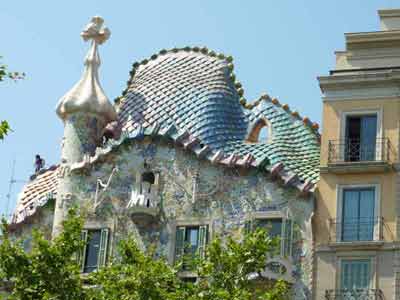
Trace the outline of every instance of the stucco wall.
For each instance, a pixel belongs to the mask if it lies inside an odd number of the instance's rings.
[[[371,288],[381,290],[385,299],[394,299],[394,286],[393,282],[395,267],[393,264],[394,258],[394,251],[391,249],[386,249],[383,251],[377,251],[373,250],[365,251],[357,251],[357,250],[333,252],[325,251],[317,251],[315,261],[320,275],[315,282],[314,299],[325,299],[325,294],[326,290],[336,290],[340,289],[340,259],[363,259],[367,258],[372,260],[372,277]]]
[[[326,166],[328,161],[328,152],[329,140],[336,140],[341,139],[341,131],[345,124],[341,124],[341,116],[342,112],[352,112],[373,110],[377,110],[381,112],[382,124],[382,132],[381,137],[385,137],[389,139],[393,147],[394,157],[397,160],[399,140],[399,121],[398,116],[400,112],[400,103],[393,99],[381,99],[377,100],[367,100],[335,101],[323,102],[323,125],[321,143],[321,166]]]
[[[380,214],[383,219],[383,235],[385,241],[394,241],[396,237],[396,173],[390,172],[391,173],[369,174],[342,174],[338,175],[332,174],[322,174],[316,194],[317,201],[316,202],[315,222],[314,230],[316,245],[326,245],[329,241],[329,234],[333,232],[329,229],[329,220],[338,218],[337,213],[339,194],[338,186],[355,185],[364,185],[375,184],[379,185],[380,203]]]

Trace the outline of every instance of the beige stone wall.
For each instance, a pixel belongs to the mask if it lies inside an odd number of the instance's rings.
[[[331,172],[322,172],[316,194],[316,206],[314,218],[314,232],[316,249],[315,264],[314,299],[325,299],[325,291],[329,289],[340,289],[340,257],[350,258],[369,257],[374,259],[375,268],[374,272],[375,276],[371,288],[382,289],[385,299],[395,299],[395,273],[396,263],[393,249],[397,234],[398,186],[397,172],[393,170],[376,172],[349,172],[342,174],[335,174]],[[335,238],[335,227],[329,226],[329,219],[337,219],[338,202],[340,190],[339,186],[352,185],[370,185],[368,184],[379,185],[379,215],[384,219],[382,229],[384,243],[376,247],[353,245],[344,249],[343,246],[332,247],[334,240],[330,240],[330,236]],[[392,162],[398,162],[400,101],[396,99],[387,99],[367,100],[347,99],[343,96],[343,100],[333,101],[325,101],[323,105],[323,125],[321,147],[321,167],[328,167],[328,150],[329,140],[344,139],[344,122],[343,112],[372,111],[377,111],[381,120],[381,126],[378,125],[378,136],[388,138],[392,146],[390,157]],[[347,92],[351,98],[351,91]],[[346,90],[340,93],[347,94]]]
[[[318,186],[315,217],[315,228],[316,244],[327,244],[329,237],[328,219],[337,217],[338,185],[379,184],[380,188],[381,212],[385,224],[384,233],[385,240],[392,241],[396,235],[396,174],[393,170],[389,172],[357,174],[342,174],[322,173]],[[397,100],[389,100],[347,101],[333,101],[325,102],[323,108],[323,128],[321,146],[321,166],[326,167],[328,163],[328,150],[329,140],[335,140],[340,139],[343,131],[342,116],[342,112],[363,111],[376,110],[380,112],[382,121],[381,135],[388,138],[392,146],[391,156],[395,162],[398,156],[399,130],[399,117],[400,104]]]
[[[394,251],[388,247],[383,250],[350,250],[333,252],[331,251],[317,251],[315,262],[318,269],[321,275],[315,281],[314,299],[317,300],[325,299],[325,294],[326,290],[335,289],[340,289],[340,263],[341,259],[349,259],[370,258],[372,261],[373,276],[371,286],[372,289],[380,289],[383,293],[385,299],[394,299],[394,286],[393,282],[394,274],[394,267],[393,263],[394,257]]]
[[[384,225],[382,229],[385,241],[393,241],[396,236],[396,175],[393,171],[389,173],[373,174],[347,174],[349,175],[322,174],[316,194],[317,199],[314,223],[314,230],[316,245],[326,245],[329,241],[329,234],[331,233],[329,229],[329,218],[337,219],[337,213],[338,185],[351,185],[378,184],[380,187],[380,211]]]
[[[382,120],[382,137],[386,137],[389,138],[394,149],[395,155],[397,152],[399,141],[399,126],[400,104],[400,97],[398,100],[392,99],[367,100],[333,101],[324,102],[323,107],[323,124],[321,144],[321,166],[326,166],[328,161],[328,144],[329,140],[336,140],[341,138],[341,132],[344,125],[341,120],[341,116],[343,112],[378,110],[381,112]]]

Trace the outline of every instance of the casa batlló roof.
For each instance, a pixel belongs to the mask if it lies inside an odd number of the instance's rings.
[[[96,162],[99,158],[111,152],[127,139],[134,140],[145,135],[156,137],[159,136],[171,139],[199,157],[227,167],[253,167],[262,169],[282,179],[285,184],[296,187],[303,192],[313,192],[319,177],[320,138],[317,124],[312,122],[307,118],[302,118],[286,104],[282,105],[277,99],[272,99],[267,95],[261,96],[258,100],[248,103],[244,97],[244,91],[241,84],[237,82],[233,71],[234,67],[232,57],[216,53],[205,48],[193,47],[187,47],[180,49],[162,50],[149,58],[134,64],[126,90],[116,100],[116,105],[119,125],[122,129],[121,137],[97,149],[95,156],[84,162],[76,164],[71,169],[81,168]],[[13,218],[13,223],[22,222],[26,217],[34,214],[37,208],[43,205],[49,195],[54,195],[57,184],[57,170],[52,168],[40,175],[26,186],[20,196]],[[259,120],[263,120],[270,128],[271,135],[267,141],[249,141],[249,135]]]

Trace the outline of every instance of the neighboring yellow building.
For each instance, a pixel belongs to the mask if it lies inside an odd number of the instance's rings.
[[[399,243],[400,199],[399,155],[400,113],[400,10],[379,10],[381,31],[345,34],[346,50],[336,52],[336,68],[329,75],[318,78],[323,95],[323,127],[321,145],[321,173],[318,185],[316,208],[313,227],[315,239],[314,274],[314,299],[400,299],[400,247]]]

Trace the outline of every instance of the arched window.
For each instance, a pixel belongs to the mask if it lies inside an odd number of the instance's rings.
[[[268,121],[262,118],[262,119],[257,120],[254,124],[248,136],[247,141],[253,143],[265,143],[269,141],[270,140],[271,130]]]

